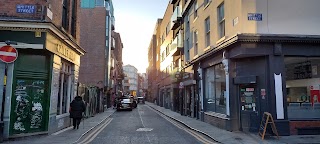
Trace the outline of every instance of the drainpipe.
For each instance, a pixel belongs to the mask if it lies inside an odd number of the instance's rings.
[[[202,77],[203,73],[202,72],[202,68],[200,68],[200,62],[199,65],[197,72],[198,72],[199,85],[199,89],[198,87],[199,94],[198,94],[200,98],[200,102],[199,100],[201,108],[200,111],[200,120],[203,121],[204,121],[204,105],[203,94],[203,90],[202,92],[203,88],[203,84]]]
[[[226,100],[226,114],[229,118],[230,114],[230,107],[229,103],[230,99],[229,92],[230,88],[229,87],[229,61],[226,56],[226,51],[224,51],[223,54],[223,58],[222,63],[224,67],[226,78],[226,95],[225,93]]]

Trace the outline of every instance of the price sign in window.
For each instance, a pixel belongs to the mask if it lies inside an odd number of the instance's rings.
[[[241,88],[240,91],[241,106],[241,110],[248,111],[256,111],[256,101],[255,88],[251,87],[247,87],[245,88]]]

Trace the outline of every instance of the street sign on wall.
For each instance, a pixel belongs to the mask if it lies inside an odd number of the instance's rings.
[[[5,63],[10,63],[14,62],[17,58],[18,56],[18,52],[14,47],[7,45],[0,48],[0,60],[4,62]]]
[[[262,21],[262,13],[248,13],[248,20],[251,21]]]
[[[29,5],[20,4],[16,5],[16,12],[19,13],[31,14],[35,13],[36,9],[36,6],[34,5]]]

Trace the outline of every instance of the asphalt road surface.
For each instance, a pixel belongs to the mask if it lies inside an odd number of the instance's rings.
[[[122,111],[116,112],[109,118],[104,123],[100,128],[92,132],[88,137],[83,139],[80,143],[101,144],[195,144],[206,143],[196,138],[197,137],[192,135],[192,133],[185,130],[181,127],[177,126],[173,123],[170,122],[158,114],[153,110],[146,105],[139,105],[138,108],[131,111]]]

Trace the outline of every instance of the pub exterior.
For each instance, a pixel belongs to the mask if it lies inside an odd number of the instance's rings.
[[[260,126],[260,122],[264,112],[268,112],[272,114],[279,134],[284,135],[311,134],[318,134],[320,122],[319,95],[319,64],[320,53],[319,48],[320,36],[310,36],[302,37],[298,35],[275,35],[239,34],[230,38],[213,50],[205,54],[197,60],[191,62],[191,64],[200,64],[199,70],[195,71],[200,77],[197,81],[198,89],[200,97],[199,109],[200,119],[217,127],[231,131],[235,131],[239,130],[249,132],[258,132]]]
[[[0,62],[1,69],[4,68],[6,72],[1,72],[6,76],[4,107],[4,138],[24,136],[38,134],[52,133],[67,127],[71,125],[69,115],[69,105],[77,93],[78,76],[80,64],[80,56],[84,55],[85,51],[79,46],[75,40],[68,36],[51,23],[15,22],[0,21],[0,46],[4,46],[3,41],[8,40],[17,42],[17,45],[10,45],[18,50],[18,59],[13,63],[7,64]]]

